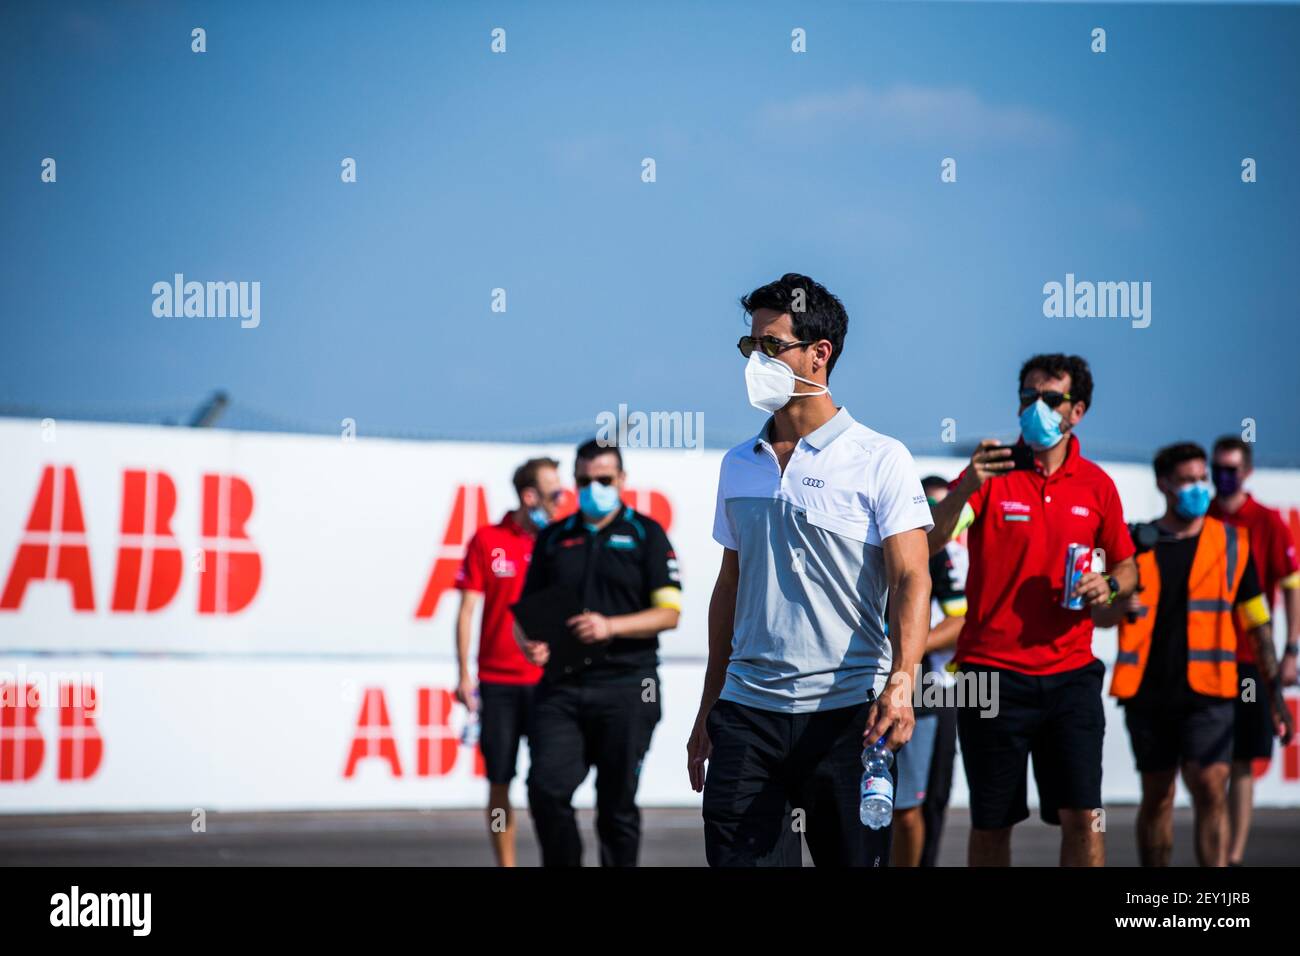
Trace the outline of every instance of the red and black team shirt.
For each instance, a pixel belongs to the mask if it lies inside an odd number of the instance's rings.
[[[1074,542],[1105,549],[1108,570],[1136,552],[1126,526],[1118,493],[1112,479],[1097,465],[1081,456],[1078,439],[1071,433],[1064,463],[1049,477],[1036,470],[1015,471],[988,479],[968,501],[970,567],[966,590],[968,610],[957,648],[956,661],[1002,668],[1032,675],[1046,675],[1075,669],[1091,664],[1093,626],[1089,610],[1072,611],[1061,607],[1067,546]]]
[[[498,524],[480,527],[470,541],[456,579],[456,587],[463,591],[474,591],[484,594],[478,661],[478,678],[480,682],[511,684],[536,684],[542,676],[542,669],[528,662],[513,638],[513,616],[509,608],[521,596],[535,541],[534,535],[519,524],[510,512]]]
[[[1291,534],[1280,513],[1259,503],[1248,493],[1242,505],[1235,513],[1229,514],[1223,511],[1217,498],[1211,502],[1209,515],[1233,526],[1247,529],[1251,557],[1254,561],[1262,592],[1268,602],[1268,611],[1272,613],[1280,583],[1300,571]],[[1248,639],[1239,620],[1234,616],[1238,634],[1237,651],[1238,663],[1255,664],[1256,660],[1253,641]]]

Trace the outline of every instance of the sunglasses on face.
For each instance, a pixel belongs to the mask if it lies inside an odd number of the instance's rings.
[[[756,349],[760,349],[767,357],[774,357],[791,348],[798,347],[805,347],[814,343],[810,341],[803,341],[785,342],[771,335],[766,335],[761,337],[743,336],[738,340],[738,348],[743,357],[748,358]]]
[[[612,485],[617,477],[605,475],[607,476],[582,476],[575,479],[576,487],[581,488],[587,487],[594,481],[606,486]]]
[[[1064,402],[1070,401],[1070,394],[1052,390],[1039,391],[1032,388],[1022,388],[1019,393],[1020,406],[1026,406],[1040,399],[1051,409],[1055,409]]]

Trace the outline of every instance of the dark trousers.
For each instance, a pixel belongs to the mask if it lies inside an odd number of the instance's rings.
[[[957,708],[950,706],[932,708],[929,712],[937,715],[938,721],[934,751],[931,763],[926,795],[922,809],[925,831],[925,836],[920,864],[924,867],[936,867],[946,811],[949,802],[957,745]]]
[[[706,718],[712,749],[708,765],[703,800],[706,858],[711,866],[802,866],[801,833],[816,866],[887,866],[892,832],[889,827],[874,831],[863,824],[859,816],[863,739],[869,704],[804,714],[767,711],[720,699]]]
[[[596,827],[600,848],[600,861],[603,866],[636,866],[640,839],[640,815],[635,798],[642,763],[661,712],[661,683],[653,671],[644,677],[654,681],[648,687],[638,678],[602,682],[590,679],[540,684],[536,691],[529,734],[530,768],[527,785],[530,810],[545,866],[581,866],[583,847],[571,798],[594,764],[596,771]]]

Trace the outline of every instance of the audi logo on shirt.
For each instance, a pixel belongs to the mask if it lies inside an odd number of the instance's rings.
[[[825,484],[824,480],[810,477],[805,477],[801,480],[803,485],[815,488],[823,488]]]

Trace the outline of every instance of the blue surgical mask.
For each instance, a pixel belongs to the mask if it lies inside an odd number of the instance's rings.
[[[602,518],[609,514],[619,507],[620,502],[619,489],[613,485],[606,485],[593,481],[580,490],[579,497],[580,510],[587,516],[593,518]]]
[[[1206,482],[1197,482],[1183,486],[1178,489],[1175,509],[1181,518],[1189,520],[1203,516],[1207,513],[1211,501],[1212,493],[1210,485]]]
[[[1026,408],[1020,415],[1019,421],[1022,435],[1027,443],[1036,451],[1044,451],[1057,445],[1064,437],[1060,425],[1062,421],[1061,415],[1048,407],[1044,401],[1040,398]]]
[[[545,528],[550,523],[550,517],[546,511],[540,507],[534,507],[529,510],[529,518],[538,530]]]

